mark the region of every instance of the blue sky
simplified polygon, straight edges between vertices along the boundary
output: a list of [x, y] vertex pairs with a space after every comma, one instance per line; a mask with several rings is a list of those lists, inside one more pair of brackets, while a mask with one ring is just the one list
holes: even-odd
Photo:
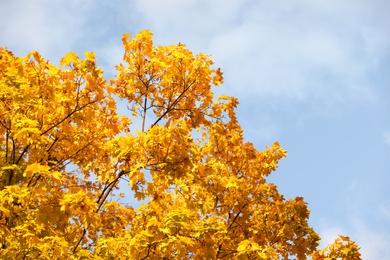
[[279, 169], [270, 178], [287, 197], [304, 196], [312, 212], [310, 222], [323, 238], [324, 243], [332, 241], [338, 233], [348, 235], [360, 245], [364, 260], [390, 259], [390, 142], [390, 15], [390, 2], [386, 0], [321, 0], [317, 1], [301, 0], [164, 0], [102, 1], [85, 0], [0, 1], [0, 45], [21, 56], [32, 50], [37, 50], [55, 64], [66, 52], [74, 51], [81, 56], [86, 51], [95, 51], [108, 78], [115, 74], [113, 66], [122, 60], [121, 34], [128, 32], [134, 35], [141, 29], [150, 29], [154, 34], [155, 44], [162, 45], [185, 43], [194, 53], [203, 52], [212, 55], [216, 66], [224, 70], [225, 84], [215, 92], [239, 97], [238, 115], [246, 140], [254, 143], [259, 150], [278, 140], [288, 151], [288, 157], [281, 161]]

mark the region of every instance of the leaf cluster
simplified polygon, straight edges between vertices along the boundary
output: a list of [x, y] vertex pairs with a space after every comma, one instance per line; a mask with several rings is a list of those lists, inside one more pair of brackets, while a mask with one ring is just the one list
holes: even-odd
[[[277, 142], [259, 152], [253, 144], [245, 141], [235, 113], [238, 102], [236, 98], [227, 96], [214, 97], [212, 88], [222, 84], [223, 76], [220, 69], [213, 69], [212, 58], [202, 53], [195, 55], [182, 44], [167, 46], [154, 46], [151, 31], [142, 31], [135, 36], [123, 35], [123, 63], [116, 66], [117, 76], [106, 81], [93, 53], [87, 52], [83, 60], [73, 53], [67, 53], [57, 66], [42, 58], [38, 52], [32, 52], [24, 57], [17, 57], [5, 48], [0, 49], [0, 257], [8, 259], [267, 259], [305, 259], [310, 256], [314, 259], [329, 259], [336, 256], [345, 259], [360, 259], [357, 245], [343, 235], [325, 250], [317, 250], [319, 236], [308, 224], [309, 210], [303, 198], [285, 199], [278, 191], [276, 185], [267, 182], [267, 176], [277, 169], [278, 161], [286, 156], [286, 152]], [[127, 115], [120, 115], [116, 102], [127, 105]], [[129, 202], [138, 199], [142, 204], [136, 209]]]

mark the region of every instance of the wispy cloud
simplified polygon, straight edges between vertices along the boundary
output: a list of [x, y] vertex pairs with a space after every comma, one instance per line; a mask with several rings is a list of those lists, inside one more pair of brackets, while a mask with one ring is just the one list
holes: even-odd
[[386, 259], [390, 259], [390, 253], [388, 249], [390, 242], [390, 234], [384, 230], [378, 230], [370, 228], [363, 222], [360, 220], [355, 220], [355, 225], [354, 225], [356, 233], [354, 236], [356, 236], [356, 241], [361, 247], [362, 258], [366, 260]]
[[289, 3], [278, 1], [231, 1], [227, 2], [189, 1], [183, 2], [174, 0], [161, 2], [155, 0], [137, 1], [138, 12], [143, 13], [144, 23], [154, 29], [164, 41], [175, 40], [188, 41], [193, 45], [198, 44], [195, 49], [207, 50], [224, 70], [231, 91], [238, 96], [243, 95], [242, 87], [248, 96], [256, 95], [263, 98], [274, 97], [302, 100], [324, 100], [346, 104], [352, 102], [374, 102], [377, 94], [368, 81], [368, 73], [375, 69], [383, 54], [390, 51], [390, 36], [387, 36], [388, 21], [383, 14], [384, 1], [376, 1], [368, 3], [364, 1], [327, 1], [327, 3], [315, 3], [308, 1]]
[[327, 224], [325, 226], [324, 219], [322, 225], [322, 226], [320, 230], [319, 229], [319, 234], [321, 238], [320, 244], [318, 248], [323, 249], [321, 248], [325, 248], [328, 245], [333, 243], [336, 238], [341, 234], [346, 234], [345, 229], [344, 231], [341, 227]]
[[66, 52], [75, 51], [75, 45], [85, 42], [88, 37], [85, 32], [89, 29], [86, 23], [91, 22], [93, 6], [93, 0], [82, 1], [70, 0], [51, 1], [39, 0], [33, 2], [29, 1], [16, 0], [1, 3], [0, 14], [0, 27], [1, 31], [0, 40], [1, 46], [6, 47], [12, 47], [11, 51], [21, 56], [33, 50], [37, 50], [42, 53], [44, 57], [50, 58], [52, 62], [57, 62]]
[[[40, 0], [33, 3], [17, 0], [3, 3], [1, 10], [1, 32], [0, 41], [17, 47], [15, 51], [24, 53], [37, 48], [46, 56], [52, 56], [57, 60], [77, 43], [98, 40], [98, 36], [90, 40], [91, 35], [101, 34], [104, 38], [109, 32], [119, 30], [110, 27], [103, 21], [110, 20], [112, 24], [130, 23], [121, 27], [122, 31], [116, 37], [127, 31], [135, 32], [139, 29], [152, 29], [159, 44], [173, 44], [180, 41], [188, 44], [190, 48], [196, 52], [202, 51], [212, 54], [216, 62], [224, 71], [230, 93], [242, 98], [254, 95], [264, 99], [275, 97], [279, 100], [307, 100], [340, 104], [355, 102], [373, 102], [378, 96], [369, 81], [368, 74], [377, 69], [385, 54], [390, 53], [390, 35], [386, 32], [390, 25], [386, 10], [389, 6], [386, 1], [380, 0], [370, 1], [329, 1], [322, 3], [303, 0], [288, 3], [280, 1], [210, 1], [188, 1], [168, 0], [163, 2], [155, 0], [139, 0], [130, 5], [123, 0], [116, 3], [115, 12], [94, 13], [98, 6], [110, 10], [115, 10], [112, 4], [97, 4], [93, 1], [61, 1], [51, 2]], [[102, 59], [113, 60], [112, 54], [102, 55]], [[122, 48], [119, 43], [107, 47], [114, 49]]]
[[339, 234], [348, 236], [360, 246], [360, 252], [362, 255], [362, 259], [369, 260], [386, 259], [390, 259], [390, 253], [388, 249], [388, 245], [390, 244], [390, 234], [385, 230], [381, 230], [375, 229], [371, 227], [360, 218], [353, 219], [349, 219], [353, 227], [353, 231], [347, 234], [345, 230], [339, 227], [333, 225], [329, 225], [324, 226], [320, 229], [319, 233], [322, 239], [321, 244], [319, 248], [323, 248], [327, 245], [331, 244], [337, 238]]
[[388, 132], [385, 132], [383, 136], [384, 138], [384, 142], [389, 145], [390, 145], [390, 131], [386, 131]]
[[[334, 240], [339, 234], [348, 236], [361, 247], [360, 251], [362, 255], [362, 259], [368, 260], [385, 259], [390, 259], [390, 252], [387, 247], [390, 243], [390, 201], [386, 198], [379, 200], [378, 198], [375, 202], [370, 199], [356, 197], [356, 193], [353, 192], [359, 187], [352, 182], [351, 185], [348, 189], [349, 195], [346, 197], [349, 202], [347, 212], [344, 218], [348, 224], [340, 225], [339, 220], [324, 218], [319, 222], [319, 233], [322, 239], [320, 248], [322, 248], [334, 241]], [[369, 203], [374, 205], [367, 206], [368, 202]]]

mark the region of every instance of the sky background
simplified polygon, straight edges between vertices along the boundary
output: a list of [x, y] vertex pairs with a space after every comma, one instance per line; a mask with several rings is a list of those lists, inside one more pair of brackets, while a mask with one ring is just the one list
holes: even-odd
[[238, 116], [246, 141], [252, 142], [260, 150], [278, 140], [288, 152], [288, 157], [282, 160], [278, 170], [269, 178], [287, 198], [303, 195], [311, 210], [310, 223], [323, 238], [325, 244], [331, 242], [339, 234], [348, 235], [360, 245], [364, 260], [390, 259], [390, 115], [390, 1], [386, 0], [210, 0], [78, 0], [24, 0], [0, 0], [0, 46], [6, 47], [18, 56], [23, 56], [32, 50], [37, 50], [47, 59], [56, 64], [66, 52], [74, 51], [82, 58], [85, 51], [96, 51], [99, 64], [105, 71], [107, 78], [115, 76], [114, 65], [121, 61], [123, 53], [121, 34], [128, 32], [133, 35], [143, 29], [150, 29], [154, 34], [154, 42], [158, 45], [184, 43], [195, 53], [203, 52], [211, 55], [215, 63], [224, 73], [225, 83], [215, 93], [235, 96], [239, 99]]

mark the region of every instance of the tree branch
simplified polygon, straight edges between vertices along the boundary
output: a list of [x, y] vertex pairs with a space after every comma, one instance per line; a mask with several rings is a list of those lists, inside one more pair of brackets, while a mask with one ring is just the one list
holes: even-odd
[[195, 80], [193, 83], [189, 84], [189, 86], [183, 90], [183, 91], [179, 96], [172, 104], [168, 106], [166, 110], [151, 126], [152, 127], [154, 126], [172, 110], [177, 103], [179, 103], [184, 94], [195, 84]]

